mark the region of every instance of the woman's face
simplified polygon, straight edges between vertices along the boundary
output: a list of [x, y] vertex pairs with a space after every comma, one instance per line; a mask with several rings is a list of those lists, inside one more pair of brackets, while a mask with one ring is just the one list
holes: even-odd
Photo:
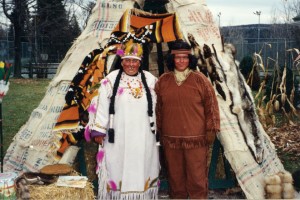
[[179, 71], [184, 71], [187, 67], [188, 69], [189, 62], [189, 58], [188, 54], [176, 54], [174, 55], [175, 69]]
[[138, 73], [141, 62], [140, 64], [140, 60], [132, 58], [123, 58], [121, 64], [123, 68], [123, 71], [128, 75], [134, 75]]

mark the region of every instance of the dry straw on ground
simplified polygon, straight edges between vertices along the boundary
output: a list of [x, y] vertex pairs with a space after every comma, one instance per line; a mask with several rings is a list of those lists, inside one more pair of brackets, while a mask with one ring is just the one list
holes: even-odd
[[[35, 200], [47, 199], [60, 200], [66, 200], [70, 199], [75, 200], [79, 199], [90, 200], [94, 200], [95, 198], [94, 189], [93, 184], [89, 181], [87, 181], [85, 188], [64, 187], [60, 186], [56, 186], [56, 182], [53, 183], [48, 185], [35, 185], [37, 184], [32, 185], [28, 185], [29, 190], [30, 194], [30, 199]], [[79, 172], [73, 171], [68, 175], [73, 176], [79, 176]]]
[[85, 188], [78, 188], [64, 187], [56, 186], [56, 183], [55, 183], [48, 185], [29, 185], [30, 197], [30, 199], [34, 200], [49, 199], [57, 200], [78, 199], [91, 200], [95, 199], [93, 189], [93, 185], [89, 182], [87, 182], [87, 184]]

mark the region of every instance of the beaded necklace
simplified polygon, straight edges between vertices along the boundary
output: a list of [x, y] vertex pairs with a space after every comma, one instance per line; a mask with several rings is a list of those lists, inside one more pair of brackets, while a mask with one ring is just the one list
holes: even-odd
[[[129, 94], [131, 94], [133, 97], [138, 99], [142, 97], [143, 95], [143, 88], [142, 90], [143, 85], [141, 81], [137, 79], [130, 79], [132, 78], [125, 80], [124, 81], [124, 77], [121, 77], [121, 81], [122, 79], [127, 85], [130, 91]], [[131, 86], [133, 85], [138, 85], [137, 87]]]
[[127, 84], [131, 92], [130, 91], [131, 96], [132, 94], [134, 98], [138, 98], [138, 99], [142, 97], [143, 95], [142, 85], [141, 81], [137, 80], [137, 81], [139, 84], [139, 86], [134, 88], [131, 86], [129, 82], [127, 82]]

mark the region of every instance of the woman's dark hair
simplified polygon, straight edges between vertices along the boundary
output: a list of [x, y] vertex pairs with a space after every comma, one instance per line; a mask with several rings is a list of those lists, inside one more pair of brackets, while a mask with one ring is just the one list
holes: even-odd
[[[109, 108], [109, 116], [114, 115], [115, 113], [115, 99], [118, 88], [120, 81], [123, 70], [121, 67], [117, 75], [113, 88], [113, 94], [112, 94], [110, 103]], [[114, 131], [113, 127], [109, 127], [108, 132], [108, 140], [110, 143], [114, 143]], [[112, 120], [111, 118], [110, 120]]]
[[115, 81], [113, 88], [113, 92], [112, 94], [110, 103], [109, 108], [109, 114], [115, 114], [115, 106], [114, 108], [116, 94], [117, 92], [121, 77], [123, 71], [122, 66], [119, 70], [119, 73], [118, 73], [116, 78]]
[[141, 76], [142, 82], [144, 86], [146, 91], [146, 95], [148, 103], [148, 116], [151, 117], [153, 116], [153, 105], [152, 98], [150, 90], [146, 81], [146, 78], [144, 73], [142, 69], [140, 68], [139, 70], [141, 74]]
[[[170, 42], [169, 45], [170, 51], [168, 55], [167, 56], [167, 66], [170, 71], [174, 71], [175, 65], [174, 59], [175, 55], [173, 54], [171, 54], [171, 50], [178, 50], [180, 49], [191, 50], [191, 46], [186, 42], [182, 40], [176, 40], [178, 41]], [[197, 66], [197, 59], [194, 55], [190, 54], [188, 55], [189, 59], [189, 68], [193, 70], [196, 70]]]
[[121, 64], [122, 60], [120, 56], [118, 55], [116, 55], [114, 59], [109, 72], [111, 72], [117, 69], [123, 68], [121, 66]]
[[[117, 75], [115, 82], [113, 86], [113, 91], [110, 102], [109, 109], [109, 113], [110, 115], [114, 115], [115, 113], [115, 99], [120, 82], [121, 77], [123, 70], [123, 68], [119, 66], [119, 72]], [[147, 83], [145, 75], [140, 65], [139, 71], [141, 74], [141, 76], [142, 82], [146, 91], [146, 95], [148, 103], [148, 115], [149, 117], [153, 117], [153, 103], [151, 93]], [[110, 127], [108, 131], [109, 137], [109, 141], [110, 143], [114, 143], [114, 131], [112, 127]], [[151, 128], [153, 125], [150, 124]]]

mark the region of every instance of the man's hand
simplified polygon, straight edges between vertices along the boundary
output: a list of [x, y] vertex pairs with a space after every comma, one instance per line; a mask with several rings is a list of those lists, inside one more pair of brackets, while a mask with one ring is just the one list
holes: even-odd
[[214, 143], [212, 142], [214, 142], [216, 137], [216, 133], [214, 132], [208, 132], [207, 135], [207, 143], [210, 145]]

